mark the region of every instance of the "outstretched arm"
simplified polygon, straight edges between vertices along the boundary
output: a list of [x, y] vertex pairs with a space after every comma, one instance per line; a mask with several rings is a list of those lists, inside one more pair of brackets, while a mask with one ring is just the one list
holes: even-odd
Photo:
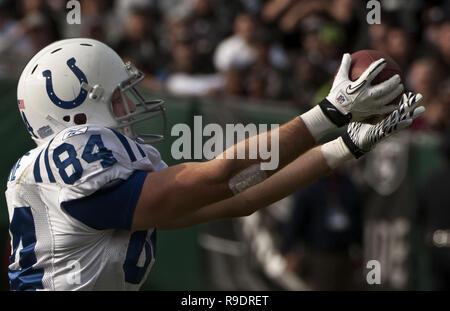
[[[233, 191], [230, 187], [230, 181], [235, 175], [251, 166], [257, 166], [258, 174], [263, 178], [270, 176], [313, 146], [315, 142], [301, 118], [298, 117], [279, 127], [277, 135], [272, 131], [266, 134], [261, 134], [247, 139], [231, 147], [223, 152], [222, 156], [206, 162], [189, 162], [173, 166], [160, 171], [148, 173], [144, 183], [134, 214], [132, 229], [143, 229], [156, 226], [189, 214], [206, 205], [229, 198], [233, 195]], [[279, 148], [277, 155], [279, 159], [279, 164], [275, 169], [264, 171], [258, 167], [265, 161], [261, 158], [249, 159], [249, 147], [253, 142], [257, 143], [259, 138], [266, 140], [269, 150], [274, 147], [271, 143], [274, 134], [278, 136]], [[245, 159], [237, 158], [237, 155], [241, 150], [245, 152]]]
[[326, 175], [333, 169], [345, 162], [354, 158], [358, 158], [371, 150], [381, 140], [409, 126], [415, 118], [424, 112], [424, 107], [419, 106], [423, 96], [410, 93], [408, 95], [404, 94], [398, 109], [377, 124], [373, 125], [354, 122], [350, 124], [347, 131], [342, 137], [310, 150], [263, 182], [233, 197], [204, 207], [191, 214], [171, 222], [159, 225], [157, 229], [164, 230], [178, 229], [216, 220], [226, 218], [246, 216], [291, 194], [303, 187]]
[[[319, 105], [300, 116], [282, 125], [279, 129], [247, 139], [231, 147], [215, 159], [204, 163], [193, 162], [177, 165], [157, 172], [147, 173], [133, 217], [132, 230], [145, 229], [162, 225], [191, 214], [205, 206], [225, 200], [261, 182], [281, 169], [313, 146], [323, 134], [332, 129], [362, 119], [394, 110], [396, 107], [385, 106], [393, 96], [398, 96], [403, 87], [400, 83], [398, 75], [374, 87], [369, 84], [385, 66], [385, 61], [381, 59], [371, 64], [356, 82], [350, 81], [348, 77], [351, 61], [349, 54], [345, 54], [329, 95]], [[267, 150], [278, 157], [277, 166], [265, 171], [262, 165], [269, 161], [259, 157], [251, 160], [249, 146], [261, 143], [261, 139], [267, 143]], [[304, 166], [308, 176], [315, 179], [326, 173], [316, 150], [311, 155], [314, 161], [305, 160]], [[273, 152], [275, 147], [279, 147], [278, 152]], [[304, 182], [297, 179], [294, 184]]]
[[171, 230], [184, 228], [220, 219], [226, 218], [247, 216], [258, 210], [275, 202], [293, 193], [303, 187], [328, 174], [331, 170], [326, 161], [321, 151], [321, 147], [315, 147], [302, 155], [266, 180], [234, 196], [222, 201], [205, 206], [186, 216], [157, 226], [161, 230]]

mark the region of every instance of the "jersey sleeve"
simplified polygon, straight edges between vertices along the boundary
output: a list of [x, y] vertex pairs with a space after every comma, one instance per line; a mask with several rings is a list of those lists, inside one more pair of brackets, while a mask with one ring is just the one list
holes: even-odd
[[41, 157], [37, 162], [41, 164], [40, 173], [40, 180], [47, 183], [54, 183], [59, 185], [58, 201], [59, 205], [66, 213], [94, 229], [128, 229], [143, 183], [148, 172], [156, 171], [167, 167], [161, 158], [157, 150], [151, 146], [141, 145], [112, 129], [88, 125], [68, 129], [58, 134], [42, 152]]
[[134, 172], [127, 180], [119, 180], [107, 186], [105, 186], [88, 196], [82, 198], [69, 201], [65, 201], [61, 203], [61, 207], [71, 216], [86, 225], [94, 229], [98, 230], [115, 229], [130, 230], [132, 223], [134, 213], [147, 173], [148, 172], [139, 170]]

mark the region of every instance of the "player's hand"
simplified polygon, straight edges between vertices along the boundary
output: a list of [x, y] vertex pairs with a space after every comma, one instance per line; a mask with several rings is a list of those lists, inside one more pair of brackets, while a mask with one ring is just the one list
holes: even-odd
[[379, 84], [372, 86], [371, 83], [379, 73], [383, 70], [386, 65], [385, 59], [380, 59], [372, 63], [361, 75], [356, 81], [352, 82], [349, 78], [349, 72], [351, 64], [351, 55], [347, 53], [343, 55], [340, 67], [336, 75], [330, 92], [324, 101], [320, 102], [320, 106], [329, 119], [339, 127], [347, 124], [351, 121], [361, 121], [374, 116], [387, 114], [397, 109], [398, 105], [387, 105], [403, 92], [403, 86], [399, 75], [395, 75], [389, 79]]
[[358, 122], [354, 122], [350, 123], [345, 134], [342, 137], [345, 144], [356, 158], [358, 158], [369, 151], [378, 143], [385, 138], [411, 125], [413, 121], [425, 111], [424, 107], [419, 105], [423, 98], [420, 93], [416, 94], [409, 92], [408, 94], [404, 94], [397, 109], [381, 121], [374, 125]]

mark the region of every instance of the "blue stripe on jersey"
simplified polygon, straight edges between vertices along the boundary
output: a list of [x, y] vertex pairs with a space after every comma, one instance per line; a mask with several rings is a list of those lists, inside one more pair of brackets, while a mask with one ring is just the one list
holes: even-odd
[[18, 160], [15, 164], [11, 170], [11, 171], [8, 177], [8, 181], [14, 181], [15, 179], [15, 174], [17, 170], [20, 166], [20, 163], [23, 158], [24, 157], [29, 155], [30, 153], [31, 152], [27, 152], [25, 155], [18, 159]]
[[[139, 284], [142, 280], [152, 259], [151, 251], [151, 247], [146, 238], [147, 238], [148, 231], [134, 231], [131, 235], [123, 267], [126, 282], [134, 284]], [[138, 266], [140, 255], [143, 249], [145, 250], [145, 261], [143, 266]]]
[[50, 145], [53, 140], [52, 138], [49, 143], [45, 151], [44, 158], [45, 166], [47, 171], [48, 177], [50, 182], [55, 183], [56, 181], [50, 167], [48, 155], [48, 150]]
[[43, 182], [40, 172], [40, 166], [39, 161], [40, 163], [40, 157], [42, 153], [42, 150], [37, 157], [35, 161], [33, 172], [34, 174], [35, 182]]
[[33, 291], [37, 289], [43, 289], [42, 280], [44, 273], [44, 269], [33, 269], [32, 267], [28, 267], [20, 270], [12, 270], [8, 269], [8, 276], [10, 280], [10, 290], [17, 291]]
[[145, 153], [138, 143], [136, 143], [136, 145], [142, 157], [144, 157], [147, 155]]
[[92, 195], [78, 199], [60, 203], [63, 209], [71, 216], [88, 226], [94, 229], [98, 230], [115, 229], [130, 230], [132, 223], [134, 213], [142, 188], [145, 179], [147, 175], [146, 171], [137, 170], [126, 180], [120, 180], [120, 182], [114, 183], [98, 190]]
[[120, 133], [112, 129], [110, 129], [118, 138], [124, 147], [132, 163], [133, 162], [137, 160], [135, 155], [132, 150], [130, 145], [126, 137]]
[[[15, 207], [9, 228], [12, 236], [12, 253], [10, 257], [10, 262], [11, 264], [15, 263], [17, 250], [19, 253], [19, 259], [18, 263], [20, 268], [17, 270], [8, 269], [8, 274], [10, 281], [10, 290], [30, 290], [41, 289], [43, 288], [42, 281], [44, 270], [43, 268], [32, 268], [37, 262], [35, 251], [35, 248], [37, 241], [34, 221], [31, 209], [28, 205], [21, 207]], [[20, 245], [22, 248], [19, 250]]]

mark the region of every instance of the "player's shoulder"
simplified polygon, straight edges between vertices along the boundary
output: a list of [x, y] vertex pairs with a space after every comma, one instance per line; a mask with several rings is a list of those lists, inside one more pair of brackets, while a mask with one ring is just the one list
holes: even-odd
[[104, 136], [104, 139], [109, 139], [113, 137], [113, 135], [116, 131], [112, 129], [103, 126], [95, 125], [78, 125], [80, 126], [75, 126], [67, 128], [59, 132], [48, 144], [53, 145], [65, 142], [70, 143], [84, 142], [85, 139], [93, 135], [100, 135]]
[[129, 161], [133, 162], [146, 157], [145, 148], [144, 147], [115, 129], [97, 125], [83, 125], [68, 128], [58, 133], [55, 137], [49, 144], [50, 149], [60, 148], [61, 149], [71, 148], [71, 145], [77, 152], [82, 152], [83, 154], [92, 153], [96, 150], [96, 152], [110, 152], [117, 155], [120, 158], [125, 161]]
[[36, 184], [76, 185], [93, 183], [98, 186], [116, 179], [125, 179], [136, 170], [155, 171], [167, 167], [161, 159], [159, 152], [151, 146], [140, 144], [122, 134], [118, 131], [110, 128], [94, 125], [83, 125], [68, 128], [58, 133], [51, 140], [32, 151], [30, 155], [21, 160], [11, 174], [12, 178], [22, 172], [26, 163], [29, 168], [23, 181]]
[[32, 165], [40, 151], [40, 148], [38, 147], [27, 152], [16, 161], [12, 167], [9, 174], [7, 179], [8, 187], [9, 187], [11, 183], [16, 183], [19, 181], [24, 179], [24, 173], [26, 173], [28, 167]]

